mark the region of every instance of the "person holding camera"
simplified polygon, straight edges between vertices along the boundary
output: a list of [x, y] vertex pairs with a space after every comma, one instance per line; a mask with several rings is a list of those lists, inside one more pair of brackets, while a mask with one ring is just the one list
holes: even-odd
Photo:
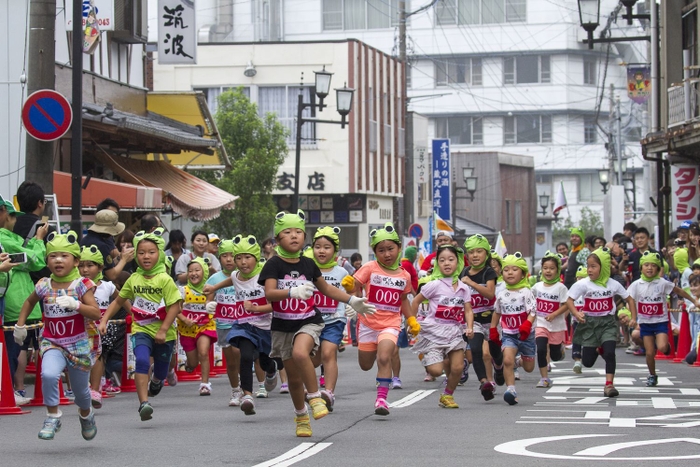
[[[14, 256], [18, 265], [12, 268], [9, 274], [9, 282], [5, 296], [5, 309], [4, 326], [11, 326], [16, 324], [22, 306], [34, 289], [34, 283], [29, 273], [39, 271], [45, 267], [45, 246], [43, 240], [48, 233], [48, 224], [43, 224], [36, 229], [35, 236], [25, 243], [25, 239], [13, 231], [17, 222], [17, 217], [24, 213], [17, 211], [12, 203], [0, 198], [0, 244], [4, 252]], [[28, 403], [29, 399], [22, 393], [24, 389], [24, 365], [19, 369], [19, 362], [20, 352], [28, 350], [30, 343], [36, 349], [38, 345], [38, 328], [29, 331], [23, 345], [17, 345], [14, 341], [12, 331], [5, 331], [5, 336], [10, 372], [16, 391], [15, 396], [17, 403]], [[41, 310], [37, 304], [30, 313], [27, 324], [33, 324], [41, 320]]]

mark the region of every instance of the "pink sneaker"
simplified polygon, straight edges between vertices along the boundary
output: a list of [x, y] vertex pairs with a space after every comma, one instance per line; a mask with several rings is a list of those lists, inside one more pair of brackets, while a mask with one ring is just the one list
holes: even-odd
[[319, 385], [321, 388], [325, 388], [325, 378], [322, 374], [319, 379]]
[[387, 402], [386, 399], [381, 398], [377, 398], [375, 404], [375, 414], [385, 416], [389, 415], [389, 407]]
[[113, 395], [121, 393], [121, 390], [119, 386], [115, 385], [111, 379], [107, 379], [106, 382], [103, 387], [103, 391], [109, 395]]
[[90, 391], [91, 399], [92, 406], [96, 409], [98, 409], [102, 407], [102, 397], [101, 392], [95, 391], [91, 389]]

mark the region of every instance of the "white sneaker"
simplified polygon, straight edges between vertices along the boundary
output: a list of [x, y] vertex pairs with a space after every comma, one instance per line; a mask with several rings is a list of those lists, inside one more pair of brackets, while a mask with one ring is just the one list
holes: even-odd
[[258, 389], [255, 393], [255, 397], [258, 398], [268, 398], [268, 392], [265, 388], [264, 383], [260, 384]]
[[32, 401], [31, 400], [31, 399], [27, 397], [23, 396], [16, 391], [15, 390], [14, 394], [16, 405], [19, 406], [25, 405]]
[[240, 408], [246, 415], [255, 415], [255, 403], [253, 398], [249, 395], [242, 396]]
[[240, 406], [241, 402], [241, 398], [242, 398], [244, 394], [241, 388], [239, 387], [237, 388], [232, 388], [231, 391], [231, 397], [228, 405], [231, 407], [236, 407]]
[[639, 350], [639, 346], [633, 343], [627, 348], [625, 352], [628, 354], [632, 354], [636, 351]]
[[520, 380], [520, 375], [518, 369], [515, 369], [514, 372], [514, 379], [516, 380]]

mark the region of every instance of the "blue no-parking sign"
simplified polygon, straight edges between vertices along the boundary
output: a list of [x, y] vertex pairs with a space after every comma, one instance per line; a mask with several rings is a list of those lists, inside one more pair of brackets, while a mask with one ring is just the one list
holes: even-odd
[[72, 109], [70, 104], [66, 98], [61, 94], [53, 90], [40, 90], [31, 94], [26, 100], [22, 109], [22, 120], [26, 130], [31, 136], [40, 141], [52, 141], [61, 138], [70, 128], [72, 121]]

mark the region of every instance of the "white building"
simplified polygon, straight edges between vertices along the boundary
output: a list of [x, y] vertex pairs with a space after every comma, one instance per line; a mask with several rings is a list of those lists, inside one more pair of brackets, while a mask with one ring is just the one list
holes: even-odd
[[[597, 170], [611, 165], [609, 152], [604, 145], [608, 142], [611, 83], [621, 99], [624, 155], [628, 160], [628, 173], [635, 172], [637, 211], [645, 210], [648, 174], [643, 177], [639, 143], [646, 107], [628, 101], [626, 93], [626, 69], [621, 63], [645, 62], [646, 42], [598, 45], [591, 51], [580, 41], [586, 36], [579, 24], [578, 8], [576, 0], [441, 0], [433, 5], [429, 0], [406, 1], [408, 11], [425, 10], [410, 16], [407, 25], [407, 45], [410, 69], [407, 74], [409, 109], [429, 118], [428, 137], [450, 137], [453, 153], [496, 151], [534, 156], [538, 194], [548, 194], [553, 202], [558, 185], [563, 182], [571, 216], [575, 222], [584, 206], [602, 211], [604, 197]], [[398, 0], [255, 0], [231, 2], [227, 0], [198, 0], [197, 5], [200, 43], [207, 41], [239, 42], [332, 40], [355, 38], [390, 54], [398, 55]], [[634, 36], [643, 34], [639, 21], [628, 28], [616, 0], [601, 0], [600, 32], [609, 21], [613, 36]], [[608, 19], [617, 6], [617, 20]], [[629, 189], [628, 212], [633, 197]]]

